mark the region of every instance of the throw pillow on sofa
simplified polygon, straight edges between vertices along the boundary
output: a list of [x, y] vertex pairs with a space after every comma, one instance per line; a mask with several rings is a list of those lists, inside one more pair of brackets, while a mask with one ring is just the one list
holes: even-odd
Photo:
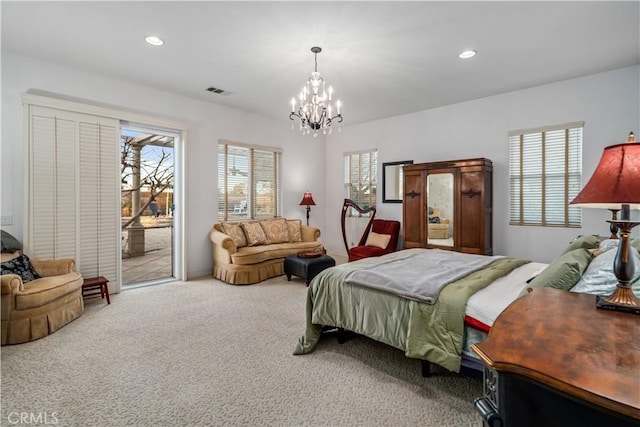
[[286, 219], [282, 218], [276, 218], [278, 219], [263, 220], [259, 222], [262, 227], [266, 237], [266, 244], [282, 243], [289, 242], [290, 240], [287, 223]]
[[288, 234], [289, 234], [290, 242], [298, 242], [302, 241], [301, 226], [301, 220], [287, 220]]
[[262, 245], [266, 244], [266, 236], [264, 232], [262, 227], [259, 222], [251, 222], [249, 223], [242, 223], [241, 225], [245, 233], [247, 240], [248, 246], [253, 246]]
[[222, 228], [225, 234], [229, 235], [233, 240], [236, 245], [236, 248], [239, 248], [247, 246], [247, 241], [243, 229], [239, 223], [223, 223]]

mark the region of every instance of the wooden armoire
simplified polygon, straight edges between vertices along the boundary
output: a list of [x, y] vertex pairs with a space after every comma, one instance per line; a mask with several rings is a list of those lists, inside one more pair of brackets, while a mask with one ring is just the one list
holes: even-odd
[[492, 255], [492, 162], [488, 158], [470, 159], [404, 165], [403, 218], [404, 248], [437, 248], [475, 254]]

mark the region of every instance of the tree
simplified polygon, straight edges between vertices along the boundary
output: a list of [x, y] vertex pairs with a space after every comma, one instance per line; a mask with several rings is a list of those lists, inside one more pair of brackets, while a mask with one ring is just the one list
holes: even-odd
[[[126, 229], [131, 224], [138, 221], [143, 212], [156, 197], [168, 188], [173, 188], [174, 180], [174, 174], [172, 150], [167, 149], [173, 147], [173, 138], [159, 135], [139, 134], [135, 136], [121, 136], [121, 191], [123, 203], [131, 200], [134, 192], [144, 189], [148, 189], [150, 194], [145, 203], [141, 204], [137, 212], [132, 212], [131, 218], [122, 224], [122, 229]], [[135, 177], [138, 173], [139, 179], [137, 186]], [[139, 157], [139, 167], [136, 162], [136, 157]]]

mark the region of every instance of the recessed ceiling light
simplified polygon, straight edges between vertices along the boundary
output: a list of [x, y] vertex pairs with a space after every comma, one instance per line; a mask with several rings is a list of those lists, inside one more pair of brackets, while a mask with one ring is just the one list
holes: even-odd
[[145, 39], [147, 43], [148, 43], [155, 46], [160, 46], [164, 44], [164, 41], [158, 37], [156, 36], [147, 36]]
[[477, 51], [473, 50], [465, 50], [459, 54], [459, 58], [463, 59], [467, 59], [472, 57], [476, 55]]

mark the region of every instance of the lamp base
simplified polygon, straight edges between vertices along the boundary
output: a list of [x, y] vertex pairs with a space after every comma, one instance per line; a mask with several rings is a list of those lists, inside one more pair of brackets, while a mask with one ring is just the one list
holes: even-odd
[[632, 289], [630, 286], [618, 285], [613, 294], [607, 297], [596, 296], [596, 308], [600, 309], [625, 312], [640, 315], [640, 302], [634, 294]]

